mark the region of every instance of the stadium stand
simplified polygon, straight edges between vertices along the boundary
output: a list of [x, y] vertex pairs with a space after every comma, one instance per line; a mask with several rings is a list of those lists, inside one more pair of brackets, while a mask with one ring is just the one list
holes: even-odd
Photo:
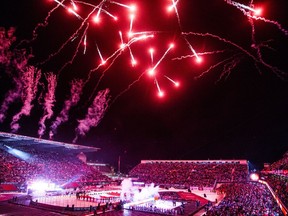
[[229, 184], [224, 184], [220, 186], [219, 191], [225, 193], [225, 197], [219, 204], [214, 206], [209, 209], [209, 205], [207, 208], [206, 216], [225, 215], [243, 215], [256, 216], [260, 215], [273, 216], [277, 215], [280, 216], [284, 215], [266, 186], [260, 183], [256, 182], [249, 182], [245, 183]]
[[[286, 214], [281, 205], [287, 210], [288, 200], [288, 151], [280, 160], [275, 162], [261, 172], [261, 177], [259, 182], [251, 182], [249, 179], [248, 162], [245, 160], [208, 160], [170, 161], [156, 160], [142, 161], [130, 171], [129, 176], [132, 179], [140, 183], [150, 184], [152, 183], [163, 188], [182, 188], [189, 192], [174, 192], [168, 191], [160, 193], [161, 199], [166, 200], [172, 199], [173, 200], [183, 201], [188, 195], [192, 194], [189, 190], [195, 188], [198, 190], [211, 190], [224, 195], [224, 199], [218, 202], [206, 202], [205, 197], [199, 198], [195, 198], [197, 201], [189, 201], [191, 209], [189, 211], [197, 211], [199, 207], [204, 206], [205, 216], [218, 215], [248, 215], [281, 216]], [[68, 145], [59, 143], [54, 144], [40, 140], [35, 140], [18, 137], [14, 138], [8, 137], [0, 133], [0, 183], [0, 192], [15, 191], [26, 191], [29, 183], [40, 179], [47, 180], [66, 188], [80, 188], [76, 194], [84, 192], [97, 185], [108, 184], [113, 182], [108, 176], [102, 174], [111, 172], [111, 168], [108, 164], [94, 163], [84, 163], [87, 161], [81, 147]], [[137, 210], [148, 213], [150, 208]], [[187, 212], [187, 205], [183, 210], [179, 208], [180, 212]], [[168, 214], [175, 214], [179, 211], [172, 211]], [[281, 204], [277, 203], [279, 197]], [[96, 149], [89, 149], [90, 152]], [[113, 198], [108, 198], [109, 202]], [[39, 142], [42, 146], [38, 146]]]
[[261, 179], [267, 182], [272, 189], [273, 191], [276, 195], [281, 201], [285, 208], [287, 209], [288, 205], [288, 152], [286, 152], [281, 159], [264, 168], [261, 173]]
[[143, 161], [131, 170], [129, 174], [140, 181], [147, 183], [153, 183], [167, 187], [183, 187], [187, 188], [192, 187], [212, 187], [218, 182], [239, 182], [247, 180], [248, 172], [248, 168], [247, 161], [243, 160], [239, 161], [235, 161], [231, 160], [227, 161], [221, 161]]
[[[15, 191], [15, 187], [19, 190], [26, 190], [29, 183], [39, 180], [44, 180], [57, 185], [73, 186], [77, 185], [83, 187], [83, 186], [99, 184], [110, 181], [110, 178], [100, 172], [82, 161], [77, 156], [82, 149], [74, 145], [72, 146], [63, 145], [56, 143], [57, 146], [51, 144], [49, 140], [48, 143], [43, 143], [43, 140], [39, 140], [44, 144], [40, 147], [34, 143], [35, 141], [24, 137], [24, 138], [17, 136], [14, 140], [0, 146], [0, 183], [1, 185], [0, 190], [5, 191]], [[7, 140], [6, 134], [1, 139]], [[12, 140], [9, 136], [8, 140]]]

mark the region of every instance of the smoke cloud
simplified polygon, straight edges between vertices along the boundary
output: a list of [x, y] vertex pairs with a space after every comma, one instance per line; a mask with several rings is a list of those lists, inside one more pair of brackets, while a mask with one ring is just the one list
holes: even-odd
[[10, 63], [11, 62], [11, 58], [13, 54], [10, 49], [11, 46], [14, 41], [15, 43], [16, 37], [14, 36], [15, 28], [11, 28], [6, 32], [5, 28], [0, 28], [0, 64], [6, 65]]
[[92, 128], [90, 127], [95, 127], [99, 124], [105, 113], [108, 107], [108, 104], [110, 100], [109, 92], [110, 92], [108, 88], [106, 89], [98, 92], [98, 93], [93, 101], [92, 105], [88, 108], [88, 112], [83, 120], [78, 120], [78, 126], [75, 130], [76, 134], [76, 136], [73, 141], [74, 144], [77, 141], [79, 136], [85, 136], [87, 132]]
[[65, 101], [62, 109], [59, 115], [57, 116], [55, 121], [51, 124], [49, 135], [50, 139], [53, 139], [54, 136], [57, 132], [57, 128], [62, 124], [65, 122], [67, 122], [69, 118], [69, 112], [71, 108], [71, 107], [75, 106], [79, 102], [80, 98], [84, 84], [85, 83], [81, 80], [73, 80], [71, 83], [70, 98], [69, 98]]
[[45, 77], [48, 83], [48, 88], [46, 93], [44, 97], [44, 101], [43, 105], [44, 111], [43, 115], [40, 120], [39, 122], [39, 126], [38, 133], [40, 139], [43, 135], [46, 129], [45, 121], [51, 118], [53, 114], [53, 110], [55, 99], [55, 92], [57, 84], [57, 77], [51, 72], [45, 76]]
[[32, 102], [35, 98], [37, 92], [37, 88], [39, 80], [41, 76], [41, 71], [36, 69], [35, 67], [31, 66], [32, 67], [27, 67], [27, 72], [23, 73], [22, 80], [23, 85], [22, 92], [22, 97], [23, 105], [20, 111], [15, 115], [13, 117], [12, 121], [10, 125], [12, 132], [17, 132], [20, 127], [19, 123], [18, 122], [23, 115], [25, 116], [29, 116], [32, 108], [33, 108]]

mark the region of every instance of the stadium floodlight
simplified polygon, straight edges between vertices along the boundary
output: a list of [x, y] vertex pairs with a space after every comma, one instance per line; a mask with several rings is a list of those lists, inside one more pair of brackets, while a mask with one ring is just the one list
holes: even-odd
[[48, 183], [40, 180], [33, 182], [27, 187], [30, 189], [34, 191], [40, 192], [44, 192], [48, 187]]
[[259, 175], [256, 173], [251, 173], [250, 175], [250, 179], [253, 181], [258, 181], [259, 179]]
[[18, 158], [26, 161], [31, 157], [30, 154], [27, 153], [22, 151], [15, 148], [13, 148], [7, 145], [3, 145], [7, 148], [5, 150], [10, 154], [11, 154], [16, 157]]

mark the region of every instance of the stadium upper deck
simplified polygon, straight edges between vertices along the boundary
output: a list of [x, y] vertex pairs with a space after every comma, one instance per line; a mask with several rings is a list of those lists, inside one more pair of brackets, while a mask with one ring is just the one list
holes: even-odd
[[91, 152], [98, 151], [101, 149], [95, 147], [89, 146], [79, 145], [55, 141], [42, 139], [26, 136], [13, 134], [11, 133], [0, 132], [0, 145], [4, 146], [8, 146], [11, 148], [31, 148], [44, 151], [47, 150], [63, 151], [67, 150], [75, 152]]

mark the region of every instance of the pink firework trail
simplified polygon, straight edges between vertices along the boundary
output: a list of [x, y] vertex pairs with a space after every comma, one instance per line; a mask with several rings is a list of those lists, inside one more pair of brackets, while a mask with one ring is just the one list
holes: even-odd
[[92, 104], [88, 109], [88, 113], [86, 115], [84, 119], [78, 120], [78, 126], [75, 131], [76, 132], [76, 136], [73, 141], [73, 143], [77, 142], [79, 136], [85, 136], [88, 131], [93, 127], [95, 127], [99, 124], [105, 113], [108, 107], [108, 104], [110, 100], [109, 93], [109, 89], [107, 89], [99, 91]]
[[49, 23], [48, 21], [51, 16], [55, 10], [61, 6], [65, 0], [64, 0], [61, 2], [62, 3], [57, 5], [51, 10], [50, 10], [42, 23], [38, 23], [34, 29], [32, 33], [32, 39], [30, 40], [24, 40], [20, 42], [18, 46], [22, 44], [23, 43], [30, 43], [34, 41], [38, 36], [38, 29], [42, 27], [43, 28], [47, 27]]
[[43, 136], [46, 129], [46, 125], [45, 124], [46, 120], [51, 118], [53, 114], [53, 109], [55, 101], [55, 92], [57, 84], [56, 80], [56, 75], [55, 75], [51, 72], [45, 76], [48, 83], [48, 88], [46, 93], [44, 97], [44, 101], [43, 106], [44, 111], [43, 115], [40, 120], [39, 123], [38, 135], [40, 139]]
[[23, 78], [25, 74], [27, 67], [27, 63], [30, 56], [26, 54], [25, 50], [15, 50], [11, 49], [11, 46], [16, 39], [14, 36], [15, 28], [10, 28], [7, 32], [3, 29], [0, 29], [0, 64], [4, 66], [5, 69], [12, 77], [15, 87], [7, 92], [1, 106], [0, 111], [0, 124], [5, 120], [7, 111], [8, 111], [10, 105], [23, 96], [23, 88], [24, 82]]
[[32, 102], [35, 98], [37, 92], [37, 88], [41, 75], [41, 71], [32, 66], [31, 66], [26, 69], [28, 70], [24, 72], [22, 76], [22, 81], [23, 85], [22, 96], [23, 105], [21, 109], [17, 114], [13, 116], [12, 122], [10, 123], [10, 127], [12, 131], [13, 132], [17, 132], [20, 127], [19, 123], [18, 122], [22, 116], [29, 116], [32, 108], [33, 108]]
[[15, 84], [15, 88], [10, 90], [6, 93], [4, 101], [2, 103], [0, 110], [0, 123], [1, 123], [5, 120], [7, 111], [8, 111], [10, 105], [15, 102], [15, 101], [21, 97], [22, 84], [21, 79], [17, 78], [19, 77], [14, 77], [13, 80]]
[[13, 54], [10, 48], [13, 42], [15, 42], [16, 38], [14, 35], [15, 30], [14, 28], [10, 28], [9, 31], [5, 32], [7, 31], [3, 28], [0, 28], [0, 64], [6, 65], [10, 63], [11, 58]]
[[58, 127], [62, 124], [68, 121], [69, 117], [69, 112], [72, 107], [76, 106], [80, 99], [80, 95], [81, 96], [84, 83], [82, 80], [74, 80], [71, 82], [70, 97], [70, 98], [65, 101], [64, 104], [64, 105], [60, 113], [56, 118], [56, 119], [52, 124], [50, 128], [49, 137], [51, 139], [53, 139], [54, 136], [57, 132]]
[[[281, 24], [276, 21], [267, 19], [263, 17], [260, 16], [262, 11], [262, 9], [260, 8], [256, 9], [250, 6], [245, 5], [234, 1], [228, 0], [223, 0], [228, 4], [232, 5], [239, 9], [244, 15], [248, 17], [256, 20], [260, 20], [274, 25], [287, 36], [288, 36], [288, 30], [284, 29]], [[252, 6], [252, 3], [251, 4]]]
[[192, 35], [204, 37], [211, 37], [223, 42], [227, 44], [229, 44], [235, 47], [245, 54], [249, 57], [253, 59], [255, 63], [261, 64], [272, 71], [272, 72], [280, 78], [284, 78], [286, 74], [286, 73], [281, 70], [280, 69], [265, 62], [261, 59], [258, 58], [258, 56], [255, 56], [250, 52], [246, 49], [237, 44], [236, 43], [226, 39], [214, 34], [209, 33], [205, 33], [187, 32], [182, 32], [183, 35]]

